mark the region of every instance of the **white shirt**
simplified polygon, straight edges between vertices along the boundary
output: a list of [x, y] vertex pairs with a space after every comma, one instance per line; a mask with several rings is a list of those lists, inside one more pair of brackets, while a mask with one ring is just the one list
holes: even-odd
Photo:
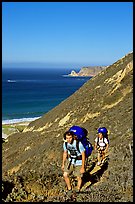
[[101, 139], [97, 137], [96, 136], [95, 142], [97, 143], [98, 141], [98, 145], [99, 145], [101, 149], [105, 149], [103, 148], [107, 145], [105, 144], [108, 144], [108, 141], [105, 137]]

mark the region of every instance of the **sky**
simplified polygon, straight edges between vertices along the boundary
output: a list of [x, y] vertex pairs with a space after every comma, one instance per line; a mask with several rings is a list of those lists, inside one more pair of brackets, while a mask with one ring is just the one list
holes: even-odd
[[2, 68], [7, 67], [29, 67], [34, 68], [38, 67], [47, 68], [80, 68], [84, 66], [106, 66], [110, 65], [124, 56], [133, 50], [133, 2], [2, 2]]

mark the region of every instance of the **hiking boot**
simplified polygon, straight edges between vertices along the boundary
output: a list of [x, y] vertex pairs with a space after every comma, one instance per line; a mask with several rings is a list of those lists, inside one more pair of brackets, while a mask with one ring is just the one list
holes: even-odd
[[71, 188], [70, 190], [67, 190], [67, 193], [69, 196], [72, 195], [73, 192]]
[[80, 192], [80, 189], [76, 189], [75, 192], [78, 193]]
[[103, 164], [107, 161], [105, 157], [102, 161], [102, 165]]
[[101, 163], [99, 162], [97, 164], [99, 167]]
[[105, 161], [105, 160], [104, 158], [101, 162], [103, 165]]

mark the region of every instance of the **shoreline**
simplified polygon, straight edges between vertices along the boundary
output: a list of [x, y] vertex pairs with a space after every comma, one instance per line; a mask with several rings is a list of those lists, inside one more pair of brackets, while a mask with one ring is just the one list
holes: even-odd
[[33, 121], [37, 119], [38, 118], [35, 118], [26, 120], [21, 121], [23, 120], [17, 121], [16, 119], [13, 123], [13, 120], [11, 123], [11, 119], [9, 123], [3, 123], [2, 121], [2, 138], [5, 139], [9, 137], [11, 135], [18, 132], [19, 134], [19, 132], [23, 132], [23, 131], [25, 128], [26, 127]]
[[12, 125], [16, 124], [20, 124], [25, 123], [23, 124], [29, 123], [35, 120], [40, 118], [41, 117], [43, 116], [38, 116], [40, 117], [26, 118], [12, 119], [6, 119], [2, 120], [2, 125], [11, 125], [12, 123]]
[[31, 122], [33, 121], [22, 121], [24, 122], [19, 122], [9, 123], [5, 123], [7, 124], [2, 123], [2, 126], [10, 126], [23, 125], [27, 125]]
[[5, 139], [9, 136], [8, 135], [2, 132], [2, 138]]

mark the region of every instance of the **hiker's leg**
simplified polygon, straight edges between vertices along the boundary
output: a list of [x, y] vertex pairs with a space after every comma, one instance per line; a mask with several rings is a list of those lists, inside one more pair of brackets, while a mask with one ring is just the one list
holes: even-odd
[[100, 150], [99, 152], [98, 150], [98, 162], [100, 162], [101, 154]]
[[77, 178], [78, 183], [77, 184], [77, 190], [80, 190], [81, 189], [82, 181], [83, 174], [79, 172], [81, 171], [80, 170], [81, 166], [79, 165], [80, 166], [75, 166], [74, 173], [74, 174]]
[[82, 178], [77, 176], [77, 182], [78, 180], [77, 186], [77, 190], [80, 190], [81, 188], [82, 182]]
[[63, 172], [65, 173], [63, 175], [68, 189], [69, 191], [71, 189], [71, 185], [69, 176], [67, 172]]
[[88, 163], [88, 158], [86, 158], [85, 161], [85, 169], [87, 167]]
[[65, 164], [64, 170], [64, 174], [63, 175], [65, 181], [68, 189], [69, 191], [72, 187], [71, 186], [70, 177], [69, 179], [69, 174], [71, 174], [73, 170], [73, 166], [72, 163], [69, 167], [69, 161], [67, 160]]
[[102, 160], [106, 159], [105, 158], [105, 151], [102, 151]]

